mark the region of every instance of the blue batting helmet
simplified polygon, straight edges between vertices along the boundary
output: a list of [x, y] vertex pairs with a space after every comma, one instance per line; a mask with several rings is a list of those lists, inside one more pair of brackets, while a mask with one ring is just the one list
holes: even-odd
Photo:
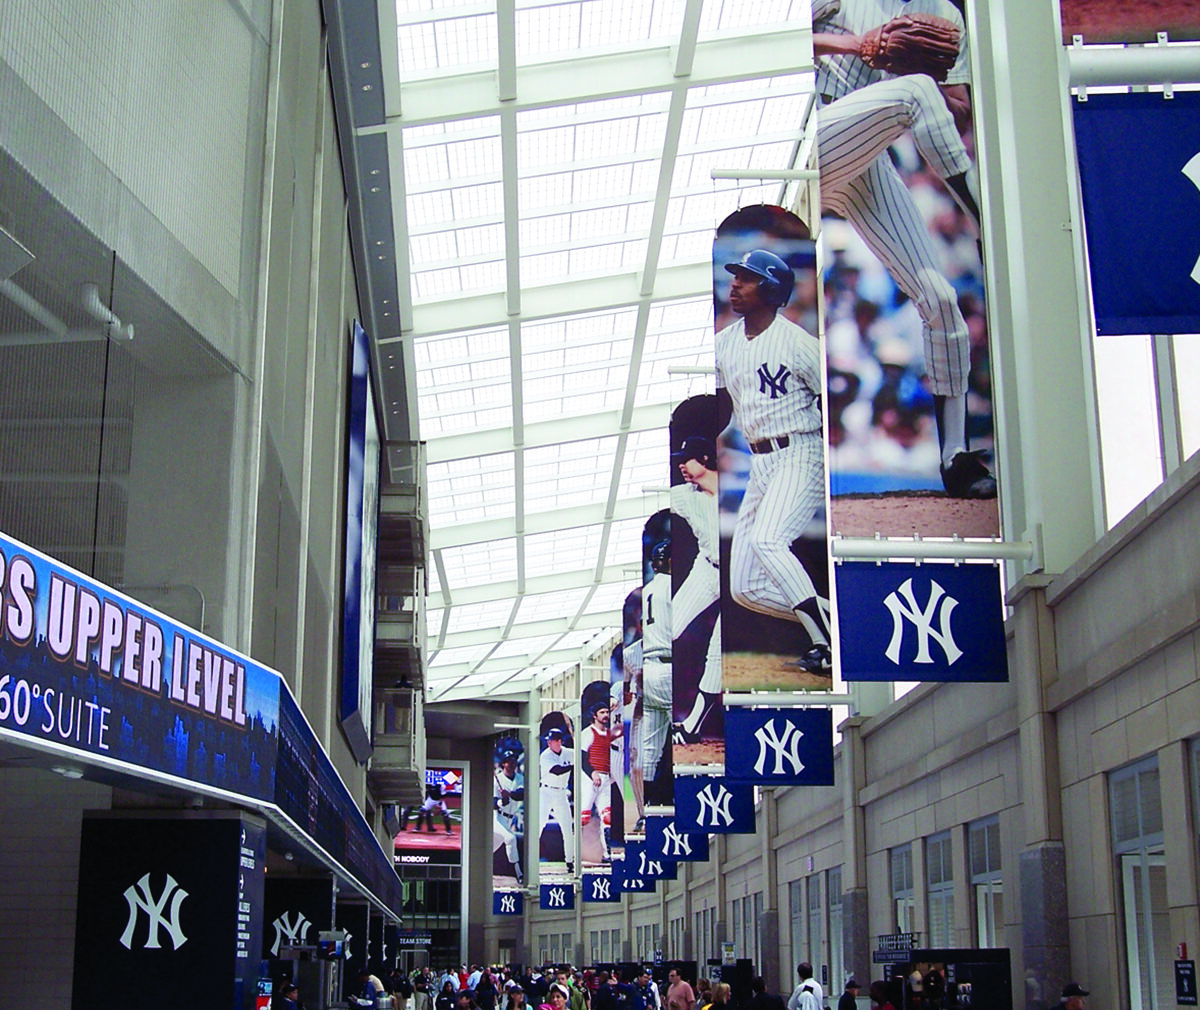
[[669, 540], [661, 540], [652, 547], [650, 558], [651, 568], [658, 573], [670, 574], [671, 552], [671, 544]]
[[746, 273], [760, 278], [758, 285], [759, 295], [764, 304], [780, 308], [788, 303], [795, 285], [795, 274], [783, 259], [771, 252], [761, 249], [748, 251], [738, 262], [726, 264], [725, 269], [732, 274]]

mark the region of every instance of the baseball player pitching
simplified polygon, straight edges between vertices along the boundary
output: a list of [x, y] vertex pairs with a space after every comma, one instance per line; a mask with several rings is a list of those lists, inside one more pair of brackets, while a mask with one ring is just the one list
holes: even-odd
[[546, 746], [540, 754], [540, 785], [541, 819], [539, 839], [552, 816], [560, 829], [568, 872], [573, 872], [574, 854], [574, 815], [571, 804], [569, 788], [575, 762], [574, 750], [564, 746], [564, 731], [558, 728], [551, 728], [546, 735]]
[[[670, 497], [672, 514], [686, 521], [696, 538], [699, 551], [690, 570], [672, 597], [673, 624], [676, 638], [703, 612], [719, 599], [719, 512], [717, 503], [718, 475], [715, 446], [710, 439], [698, 436], [685, 438], [679, 451], [672, 454], [672, 463], [677, 466], [684, 482], [673, 486]], [[703, 669], [692, 707], [682, 722], [674, 727], [673, 742], [680, 744], [695, 743], [701, 739], [700, 727], [712, 709], [720, 703], [722, 683], [720, 618], [719, 613], [709, 641]]]
[[[972, 162], [959, 132], [970, 120], [965, 34], [961, 14], [946, 0], [813, 0], [813, 40], [819, 101], [817, 141], [822, 206], [847, 219], [914, 304], [922, 321], [927, 376], [934, 399], [944, 488], [952, 498], [995, 498], [997, 484], [982, 459], [982, 451], [969, 451], [967, 440], [967, 386], [970, 361], [969, 333], [952, 286], [940, 270], [928, 230], [886, 148], [908, 131], [921, 155], [976, 224], [980, 214], [967, 179]], [[935, 55], [925, 58], [918, 43], [906, 44], [903, 33], [913, 20], [922, 39], [936, 33]], [[904, 51], [904, 59], [889, 60], [888, 50]]]
[[730, 410], [751, 451], [749, 481], [738, 513], [731, 546], [730, 588], [734, 601], [751, 610], [801, 623], [812, 645], [793, 665], [811, 673], [828, 674], [832, 667], [829, 640], [829, 599], [819, 596], [811, 576], [790, 549], [825, 503], [821, 401], [821, 352], [818, 339], [779, 313], [792, 295], [796, 277], [786, 262], [769, 250], [755, 249], [724, 268], [733, 275], [728, 305], [739, 318], [716, 334], [716, 383], [721, 422], [727, 420]]

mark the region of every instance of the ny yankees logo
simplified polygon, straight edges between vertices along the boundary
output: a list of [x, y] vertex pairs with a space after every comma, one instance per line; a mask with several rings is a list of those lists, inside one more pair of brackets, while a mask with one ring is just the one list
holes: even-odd
[[592, 883], [592, 895], [594, 899], [607, 901], [610, 897], [610, 881], [604, 877], [594, 877]]
[[771, 400], [777, 399], [781, 395], [787, 395], [786, 381], [790, 376], [790, 372], [785, 365], [780, 365], [774, 373], [770, 373], [768, 364], [764, 362], [760, 366], [757, 372], [760, 380], [760, 393], [769, 393]]
[[639, 851], [639, 868], [638, 872], [644, 876], [661, 876], [663, 873], [663, 867], [660, 861], [648, 859], [645, 851]]
[[273, 956], [278, 956], [281, 945], [285, 942], [290, 945], [304, 942], [307, 932], [311, 925], [302, 912], [295, 912], [289, 922], [289, 913], [285, 912], [274, 920], [272, 924], [275, 930], [275, 937], [271, 952]]
[[564, 908], [566, 905], [566, 896], [563, 888], [555, 887], [548, 890], [548, 905], [552, 908]]
[[[892, 614], [894, 624], [892, 637], [885, 653], [889, 660], [899, 666], [905, 619], [913, 623], [917, 634], [917, 652], [914, 662], [927, 664], [933, 662], [930, 652], [930, 638], [936, 640], [944, 653], [947, 663], [953, 665], [963, 654], [954, 641], [950, 625], [950, 615], [959, 602], [948, 595], [936, 581], [931, 580], [930, 596], [924, 610], [919, 608], [913, 593], [912, 579], [906, 579], [897, 592], [893, 591], [884, 599], [884, 604]], [[940, 630], [933, 630], [935, 612], [940, 624]]]
[[506, 914], [515, 914], [516, 910], [516, 900], [514, 895], [509, 894], [501, 895], [500, 906], [500, 912]]
[[673, 823], [668, 823], [664, 829], [664, 836], [663, 855], [669, 857], [678, 857], [682, 854], [690, 856], [692, 852], [691, 841], [686, 834], [680, 834]]
[[[132, 940], [140, 910], [146, 913], [148, 920], [148, 935], [143, 949], [160, 949], [159, 928], [165, 929], [171, 938], [173, 949], [178, 950], [187, 939], [183, 933], [179, 922], [180, 906], [189, 893], [178, 885], [171, 875], [167, 874], [163, 891], [157, 900], [152, 898], [150, 884], [150, 876], [148, 872], [137, 882], [136, 887], [132, 885], [123, 892], [129, 907], [129, 919], [119, 941], [127, 950], [132, 950]], [[162, 914], [169, 900], [171, 904], [167, 917]]]
[[[733, 797], [724, 785], [719, 785], [717, 793], [713, 793], [711, 784], [705, 786], [696, 796], [700, 804], [699, 825], [715, 827], [723, 825], [728, 826], [733, 823], [733, 816], [729, 808]], [[710, 816], [706, 822], [705, 818], [706, 812]]]
[[784, 720], [782, 735], [777, 731], [775, 718], [756, 730], [754, 736], [759, 745], [759, 752], [754, 768], [756, 774], [763, 775], [769, 747], [774, 756], [774, 768], [768, 775], [785, 775], [784, 761], [791, 765], [793, 774], [799, 775], [804, 767], [799, 755], [799, 746], [803, 733], [791, 723]]
[[[1200, 152], [1197, 152], [1182, 169], [1182, 174], [1200, 191]], [[1198, 258], [1190, 273], [1191, 279], [1200, 285], [1200, 258]]]

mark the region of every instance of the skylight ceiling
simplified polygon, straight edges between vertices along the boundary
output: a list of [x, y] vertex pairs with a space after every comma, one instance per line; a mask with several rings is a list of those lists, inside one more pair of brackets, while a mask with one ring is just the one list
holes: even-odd
[[780, 182], [713, 180], [712, 170], [792, 168], [811, 91], [809, 0], [460, 0], [386, 0], [380, 15], [385, 35], [394, 21], [396, 67], [387, 66], [388, 138], [396, 235], [408, 234], [407, 254], [397, 266], [404, 336], [379, 342], [387, 406], [397, 415], [413, 403], [427, 451], [431, 561], [428, 582], [429, 699], [522, 696], [619, 633], [622, 599], [639, 581], [641, 524], [668, 501], [667, 419], [681, 398], [712, 389], [711, 239], [715, 225], [740, 205], [786, 200]]

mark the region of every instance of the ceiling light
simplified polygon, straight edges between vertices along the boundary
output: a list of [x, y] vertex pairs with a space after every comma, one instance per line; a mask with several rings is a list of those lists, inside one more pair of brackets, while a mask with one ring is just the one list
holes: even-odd
[[60, 775], [65, 778], [73, 780], [78, 780], [83, 778], [83, 771], [77, 768], [69, 766], [52, 766], [50, 770], [55, 773]]

